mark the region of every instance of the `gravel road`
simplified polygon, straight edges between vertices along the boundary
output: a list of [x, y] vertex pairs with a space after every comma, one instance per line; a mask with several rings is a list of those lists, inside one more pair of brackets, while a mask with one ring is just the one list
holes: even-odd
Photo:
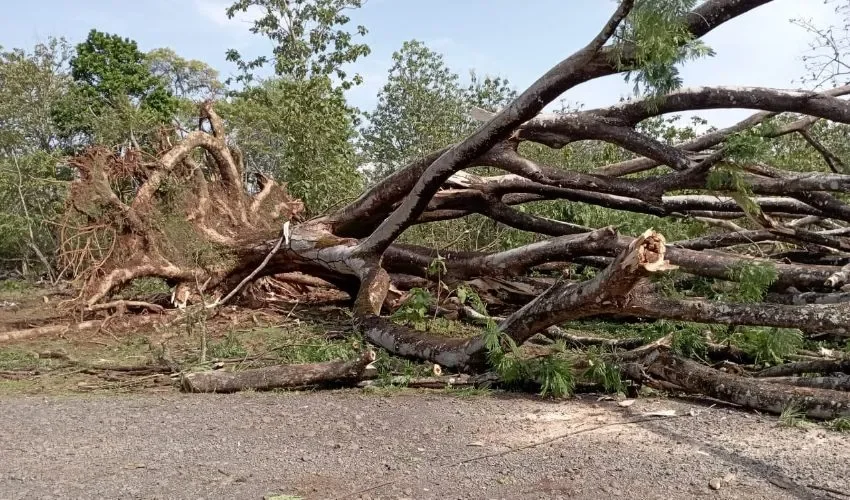
[[[24, 397], [0, 399], [0, 499], [36, 498], [181, 499], [259, 499], [282, 495], [321, 499], [344, 498], [534, 499], [539, 498], [721, 498], [725, 499], [846, 498], [828, 490], [850, 492], [850, 436], [822, 430], [779, 427], [776, 419], [687, 401], [642, 398], [628, 408], [590, 398], [553, 403], [520, 396], [461, 397], [430, 393], [381, 396], [354, 391], [330, 391], [313, 393], [246, 393], [234, 395], [154, 395], [67, 397]], [[647, 420], [643, 412], [671, 409], [685, 417]]]

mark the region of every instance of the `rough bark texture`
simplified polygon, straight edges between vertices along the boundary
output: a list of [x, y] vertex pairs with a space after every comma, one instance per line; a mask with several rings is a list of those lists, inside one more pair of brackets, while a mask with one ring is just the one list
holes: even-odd
[[778, 414], [787, 408], [794, 407], [803, 412], [810, 418], [827, 419], [850, 416], [850, 394], [827, 390], [799, 387], [790, 387], [762, 382], [752, 379], [728, 374], [666, 352], [658, 351], [652, 360], [648, 360], [646, 370], [651, 375], [672, 383], [688, 392], [702, 394], [748, 408]]
[[376, 357], [374, 351], [367, 350], [357, 359], [350, 361], [340, 361], [321, 363], [294, 365], [280, 365], [233, 372], [223, 371], [210, 371], [189, 373], [182, 376], [181, 385], [185, 392], [219, 393], [230, 393], [248, 389], [255, 390], [268, 390], [282, 388], [303, 388], [312, 386], [335, 385], [354, 385], [360, 380], [365, 369]]

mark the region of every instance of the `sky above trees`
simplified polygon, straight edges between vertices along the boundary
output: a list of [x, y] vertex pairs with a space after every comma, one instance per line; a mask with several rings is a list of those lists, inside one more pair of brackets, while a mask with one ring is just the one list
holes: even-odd
[[[362, 9], [351, 13], [352, 25], [363, 24], [370, 30], [365, 39], [373, 52], [350, 68], [364, 76], [364, 84], [347, 91], [350, 103], [366, 110], [374, 108], [392, 62], [392, 54], [408, 39], [422, 40], [431, 49], [445, 54], [446, 63], [464, 79], [471, 68], [484, 75], [504, 76], [521, 91], [552, 64], [587, 41], [612, 8], [613, 2], [597, 0], [536, 0], [519, 5], [505, 0], [435, 0], [424, 3], [406, 0], [368, 0]], [[81, 0], [71, 3], [60, 0], [40, 0], [19, 4], [0, 21], [4, 35], [0, 42], [5, 47], [30, 47], [50, 36], [64, 36], [73, 42], [83, 39], [92, 27], [135, 39], [143, 51], [167, 45], [186, 58], [203, 60], [220, 71], [223, 77], [235, 73], [235, 67], [225, 60], [225, 52], [233, 47], [247, 56], [266, 54], [271, 49], [268, 41], [249, 32], [250, 13], [229, 20], [225, 13], [229, 0], [149, 0], [142, 2], [106, 0]], [[715, 57], [686, 64], [682, 72], [686, 86], [707, 85], [754, 85], [784, 88], [796, 87], [802, 72], [802, 59], [811, 38], [805, 31], [789, 22], [791, 18], [812, 18], [817, 24], [828, 24], [833, 15], [832, 7], [819, 0], [776, 0], [767, 8], [759, 8], [709, 34], [704, 40], [717, 52]], [[594, 106], [607, 104], [628, 93], [631, 87], [617, 75], [574, 89], [563, 97], [569, 102]], [[746, 115], [746, 111], [717, 111], [701, 115], [720, 126]]]

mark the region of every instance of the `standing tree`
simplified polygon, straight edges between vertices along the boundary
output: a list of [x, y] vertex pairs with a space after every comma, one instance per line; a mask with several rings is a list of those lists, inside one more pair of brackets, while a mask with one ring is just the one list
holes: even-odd
[[[758, 338], [772, 342], [790, 328], [809, 338], [846, 338], [850, 311], [845, 287], [850, 280], [849, 175], [822, 172], [796, 173], [753, 158], [752, 145], [796, 130], [815, 119], [850, 125], [850, 103], [838, 97], [850, 93], [846, 86], [822, 92], [745, 87], [706, 87], [675, 89], [675, 65], [701, 48], [698, 38], [771, 0], [708, 0], [684, 12], [690, 1], [622, 0], [608, 22], [589, 43], [557, 64], [463, 139], [415, 159], [342, 208], [303, 222], [297, 216], [300, 206], [270, 181], [251, 194], [245, 189], [243, 157], [225, 142], [224, 124], [210, 104], [202, 106], [202, 118], [210, 130], [197, 130], [152, 162], [95, 151], [75, 160], [82, 174], [71, 200], [97, 204], [106, 210], [87, 212], [118, 237], [115, 251], [99, 262], [82, 287], [82, 303], [91, 310], [117, 307], [109, 296], [135, 278], [155, 275], [170, 280], [180, 304], [214, 308], [238, 295], [242, 281], [295, 270], [321, 278], [351, 294], [354, 323], [367, 342], [400, 356], [432, 361], [449, 369], [475, 372], [493, 370], [501, 380], [535, 382], [547, 393], [569, 392], [569, 364], [557, 348], [549, 356], [521, 357], [523, 345], [540, 333], [584, 343], [557, 328], [565, 322], [602, 317], [661, 319], [732, 326], [774, 328]], [[849, 393], [828, 389], [841, 381], [802, 381], [795, 377], [774, 384], [722, 372], [680, 357], [687, 352], [729, 352], [711, 337], [664, 337], [634, 350], [618, 350], [603, 359], [634, 380], [708, 395], [748, 407], [777, 413], [791, 403], [818, 419], [850, 415]], [[541, 241], [497, 252], [455, 252], [398, 243], [400, 235], [416, 225], [466, 217], [474, 212], [520, 230], [550, 237]], [[662, 234], [648, 229], [635, 236], [622, 235], [610, 227], [595, 229], [527, 213], [522, 205], [547, 200], [590, 204], [626, 212], [673, 219], [700, 219], [723, 230], [669, 243]], [[443, 338], [392, 321], [382, 314], [392, 309], [391, 292], [411, 285], [448, 287], [453, 295], [435, 308], [486, 322], [485, 332], [470, 338]], [[574, 86], [623, 71], [638, 74], [649, 95], [605, 108], [541, 115], [543, 108]], [[763, 111], [736, 125], [672, 145], [642, 132], [639, 123], [666, 114], [717, 108], [743, 108]], [[635, 158], [597, 166], [592, 173], [558, 168], [520, 155], [520, 146], [531, 141], [555, 149], [587, 140], [605, 141], [630, 152]], [[113, 176], [129, 170], [147, 173], [132, 197], [111, 190]], [[175, 247], [193, 240], [216, 254], [205, 262], [188, 258]], [[171, 220], [182, 225], [179, 242], [156, 226], [165, 206], [172, 207]], [[783, 373], [834, 372], [838, 362], [782, 368]], [[480, 294], [478, 309], [463, 307], [471, 288]], [[790, 119], [779, 127], [762, 125], [779, 114]], [[469, 173], [474, 166], [501, 170], [499, 175]], [[571, 273], [577, 264], [596, 268], [589, 276]], [[659, 18], [658, 6], [677, 7]], [[764, 349], [774, 359], [778, 349]]]
[[239, 145], [247, 171], [262, 174], [286, 183], [291, 193], [303, 201], [312, 214], [321, 213], [344, 200], [356, 197], [364, 186], [356, 165], [356, 155], [351, 140], [354, 134], [354, 126], [351, 112], [341, 92], [331, 87], [328, 79], [321, 78], [299, 81], [280, 78], [264, 80], [257, 88], [242, 93], [230, 101], [219, 106], [235, 143]]
[[223, 83], [220, 82], [218, 71], [201, 61], [182, 58], [171, 49], [167, 48], [158, 48], [145, 54], [145, 58], [150, 74], [160, 80], [168, 91], [177, 98], [199, 102], [204, 100], [222, 98], [225, 90]]
[[[287, 184], [290, 190], [305, 202], [310, 214], [316, 214], [356, 196], [363, 185], [352, 143], [359, 112], [347, 104], [343, 91], [362, 82], [360, 75], [349, 76], [343, 67], [370, 53], [368, 46], [354, 41], [355, 35], [343, 29], [351, 21], [344, 11], [361, 7], [361, 0], [238, 0], [226, 10], [229, 17], [249, 9], [258, 9], [262, 14], [254, 21], [251, 31], [267, 38], [274, 44], [273, 55], [246, 60], [237, 50], [228, 50], [227, 59], [236, 63], [241, 73], [235, 80], [245, 87], [221, 110], [241, 149], [242, 157], [248, 170]], [[257, 79], [253, 73], [269, 63], [273, 65], [275, 77], [264, 80]], [[366, 35], [364, 26], [357, 26], [356, 35]]]
[[164, 124], [169, 124], [176, 113], [178, 102], [160, 78], [153, 74], [144, 54], [138, 48], [135, 42], [117, 35], [91, 30], [86, 40], [77, 46], [76, 53], [70, 60], [71, 73], [74, 85], [68, 96], [53, 109], [54, 121], [64, 134], [76, 144], [119, 144], [123, 142], [142, 141], [142, 136], [156, 132]]
[[378, 104], [374, 112], [365, 114], [370, 124], [364, 128], [362, 146], [367, 160], [373, 164], [372, 176], [378, 181], [413, 160], [461, 138], [475, 127], [476, 123], [469, 118], [472, 108], [498, 109], [506, 105], [515, 95], [504, 79], [487, 77], [482, 81], [473, 73], [468, 88], [461, 87], [458, 76], [444, 63], [443, 56], [429, 49], [420, 41], [405, 41], [401, 49], [393, 54], [393, 65], [389, 71], [388, 80], [378, 96]]
[[[272, 61], [266, 56], [262, 56], [246, 61], [237, 50], [228, 50], [227, 59], [235, 63], [243, 73], [236, 79], [248, 85], [253, 79], [253, 71], [271, 62], [277, 75], [297, 80], [335, 76], [344, 90], [362, 82], [362, 78], [356, 74], [350, 78], [343, 66], [369, 54], [370, 50], [366, 44], [354, 43], [354, 35], [342, 28], [351, 21], [344, 11], [362, 7], [363, 0], [238, 0], [227, 9], [229, 19], [239, 12], [244, 12], [251, 8], [259, 9], [263, 14], [252, 24], [251, 32], [267, 37], [275, 46]], [[357, 26], [356, 34], [362, 37], [368, 32], [364, 26]]]
[[4, 263], [4, 269], [11, 262], [25, 273], [31, 262], [38, 264], [51, 276], [53, 264], [50, 258], [56, 245], [50, 226], [62, 205], [65, 193], [63, 180], [69, 180], [68, 171], [59, 166], [59, 151], [63, 144], [51, 118], [49, 110], [66, 96], [70, 82], [67, 67], [71, 52], [69, 45], [63, 39], [50, 39], [45, 43], [36, 45], [31, 53], [20, 49], [0, 53], [0, 232], [4, 235], [0, 244], [0, 257]]

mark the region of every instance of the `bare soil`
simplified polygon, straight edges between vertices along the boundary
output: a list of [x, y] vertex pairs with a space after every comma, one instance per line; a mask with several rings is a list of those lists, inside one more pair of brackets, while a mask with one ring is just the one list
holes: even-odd
[[[847, 470], [850, 448], [847, 436], [820, 429], [781, 428], [775, 419], [703, 404], [661, 399], [641, 399], [629, 408], [590, 397], [555, 403], [524, 397], [492, 396], [461, 397], [429, 393], [365, 394], [355, 390], [314, 393], [246, 393], [235, 395], [152, 395], [69, 397], [13, 397], [2, 400], [3, 424], [0, 428], [0, 498], [193, 498], [260, 498], [286, 494], [304, 498], [625, 498], [722, 498], [727, 499], [843, 498], [825, 489], [850, 492]], [[642, 412], [673, 408], [683, 417], [646, 420]]]

